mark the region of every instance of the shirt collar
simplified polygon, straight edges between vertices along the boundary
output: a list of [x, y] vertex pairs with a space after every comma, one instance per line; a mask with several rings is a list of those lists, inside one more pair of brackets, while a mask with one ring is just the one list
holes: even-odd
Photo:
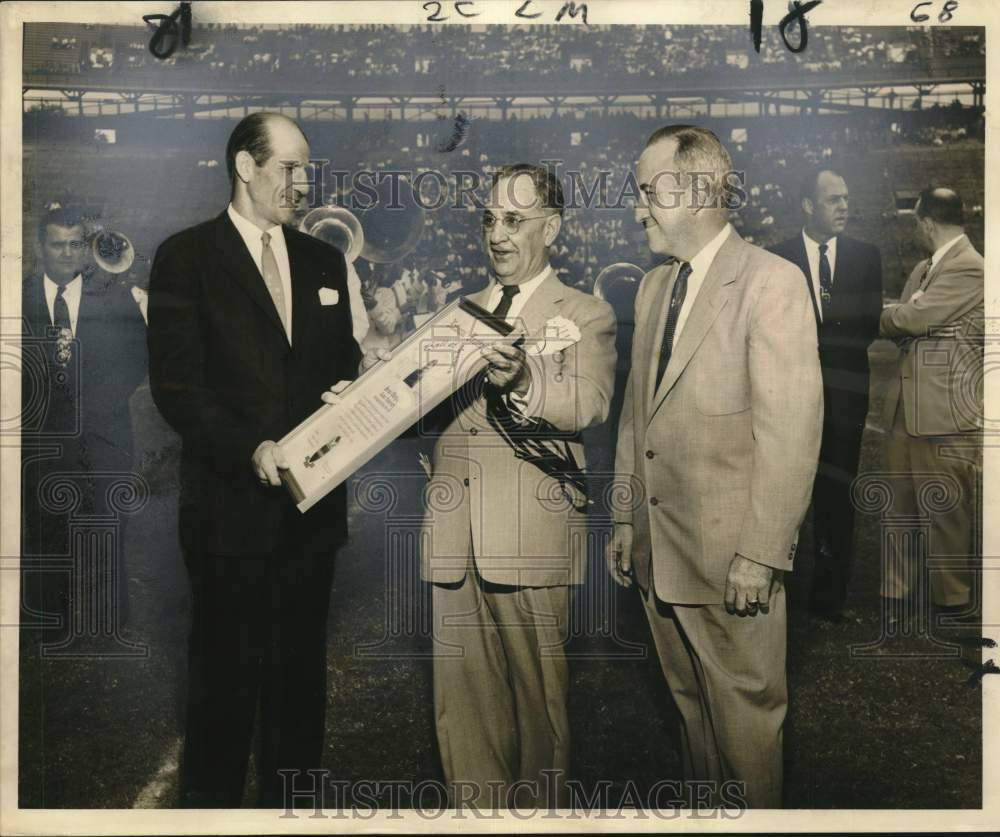
[[[66, 284], [63, 294], [63, 298], [73, 298], [79, 296], [82, 286], [82, 274], [78, 274]], [[43, 281], [47, 289], [51, 291], [53, 298], [58, 291], [59, 285], [46, 274], [48, 273], [43, 273]]]
[[715, 257], [727, 239], [732, 229], [731, 225], [727, 222], [717, 235], [702, 248], [690, 261], [691, 271], [700, 275], [706, 273]]
[[[802, 236], [807, 250], [818, 253], [821, 244], [809, 236], [803, 227]], [[836, 253], [837, 241], [837, 236], [833, 236], [824, 243], [827, 245], [827, 253], [832, 256]]]
[[[519, 290], [518, 295], [526, 300], [548, 276], [552, 272], [552, 268], [550, 264], [546, 264], [545, 268], [539, 273], [532, 278], [518, 285]], [[496, 285], [502, 287], [501, 283], [497, 280]]]
[[[231, 202], [227, 209], [228, 216], [236, 227], [241, 236], [249, 244], [252, 240], [258, 248], [262, 246], [261, 242], [262, 230], [236, 210]], [[272, 242], [284, 242], [281, 225], [274, 225], [266, 231], [270, 234]]]
[[931, 257], [931, 265], [937, 265], [948, 251], [965, 235], [963, 232], [947, 242], [936, 250]]

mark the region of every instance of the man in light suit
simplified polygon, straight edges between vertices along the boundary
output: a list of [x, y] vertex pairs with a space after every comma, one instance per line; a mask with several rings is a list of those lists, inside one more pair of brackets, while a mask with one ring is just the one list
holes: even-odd
[[[612, 395], [615, 360], [615, 317], [607, 303], [561, 284], [548, 261], [548, 250], [559, 233], [564, 200], [558, 178], [540, 167], [520, 163], [498, 172], [483, 220], [483, 237], [494, 277], [487, 287], [469, 299], [515, 326], [525, 345], [504, 345], [487, 352], [488, 374], [446, 406], [444, 428], [435, 444], [428, 488], [421, 576], [432, 584], [436, 729], [445, 777], [458, 801], [487, 808], [545, 805], [565, 799], [560, 780], [546, 781], [543, 770], [565, 771], [569, 768], [568, 669], [562, 646], [567, 637], [570, 587], [583, 582], [586, 545], [585, 461], [580, 431], [606, 419]], [[550, 354], [539, 339], [551, 333], [557, 318], [578, 331], [577, 343]]]
[[361, 353], [354, 339], [345, 260], [339, 251], [288, 226], [305, 192], [301, 173], [309, 158], [308, 141], [295, 123], [279, 114], [260, 112], [241, 119], [230, 136], [226, 156], [232, 187], [231, 204], [218, 217], [169, 237], [157, 250], [150, 281], [148, 337], [151, 393], [161, 413], [182, 437], [180, 535], [192, 588], [192, 629], [189, 651], [190, 676], [181, 782], [181, 807], [240, 807], [259, 700], [261, 733], [258, 770], [259, 807], [283, 807], [288, 800], [280, 770], [300, 771], [295, 786], [311, 785], [305, 770], [321, 767], [326, 699], [326, 626], [335, 551], [347, 535], [345, 489], [337, 488], [306, 515], [297, 511], [279, 476], [287, 464], [276, 441], [321, 406], [321, 396], [333, 383], [356, 377]]
[[[935, 565], [929, 575], [932, 602], [942, 613], [973, 618], [978, 605], [972, 561], [977, 557], [976, 539], [979, 477], [981, 472], [984, 299], [984, 260], [965, 235], [962, 200], [952, 189], [938, 188], [922, 191], [915, 208], [919, 238], [933, 255], [917, 264], [903, 289], [900, 303], [886, 308], [881, 315], [881, 333], [899, 346], [899, 356], [885, 404], [885, 426], [890, 428], [887, 444], [888, 471], [908, 478], [893, 481], [893, 515], [929, 515], [928, 553]], [[886, 558], [882, 588], [891, 622], [905, 617], [901, 603], [910, 597], [924, 568], [916, 565], [917, 552], [892, 550]], [[944, 478], [946, 490], [954, 502], [951, 509], [922, 509], [917, 499], [929, 481]]]
[[781, 574], [792, 569], [798, 529], [806, 511], [817, 463], [822, 419], [822, 392], [815, 322], [806, 282], [795, 265], [744, 242], [728, 223], [732, 172], [729, 154], [710, 130], [675, 124], [655, 131], [638, 161], [637, 178], [642, 196], [635, 213], [653, 253], [673, 258], [644, 276], [636, 301], [636, 328], [616, 454], [616, 479], [630, 487], [630, 501], [614, 510], [615, 530], [608, 552], [609, 572], [622, 585], [638, 584], [662, 667], [682, 719], [682, 759], [686, 779], [742, 782], [745, 801], [752, 807], [779, 807], [782, 793], [782, 732], [786, 709], [786, 613]]
[[809, 607], [818, 617], [834, 622], [843, 622], [853, 547], [854, 509], [850, 486], [857, 475], [863, 431], [868, 410], [869, 372], [868, 348], [877, 336], [882, 306], [882, 277], [880, 253], [875, 246], [843, 234], [848, 216], [849, 193], [845, 179], [829, 168], [812, 169], [801, 182], [800, 199], [805, 222], [801, 233], [770, 249], [799, 267], [807, 279], [816, 318], [824, 389], [824, 423], [819, 465], [812, 498], [815, 548], [815, 563]]

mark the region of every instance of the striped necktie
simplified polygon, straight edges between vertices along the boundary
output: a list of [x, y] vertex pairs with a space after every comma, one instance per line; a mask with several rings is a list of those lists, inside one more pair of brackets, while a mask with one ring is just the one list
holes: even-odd
[[262, 272], [265, 283], [277, 311], [283, 327], [287, 336], [288, 328], [283, 286], [276, 258], [270, 245], [271, 237], [269, 233], [263, 231], [261, 238], [263, 247], [262, 254]]

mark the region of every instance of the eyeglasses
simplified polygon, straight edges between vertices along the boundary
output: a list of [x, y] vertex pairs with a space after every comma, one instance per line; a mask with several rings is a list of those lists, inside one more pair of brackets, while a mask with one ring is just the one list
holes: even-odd
[[[507, 233], [512, 235], [517, 233], [523, 221], [533, 220], [550, 217], [545, 215], [537, 216], [522, 216], [512, 213], [506, 213], [499, 219], [504, 229]], [[488, 231], [493, 229], [498, 219], [491, 213], [487, 212], [483, 214], [482, 223], [483, 228]]]

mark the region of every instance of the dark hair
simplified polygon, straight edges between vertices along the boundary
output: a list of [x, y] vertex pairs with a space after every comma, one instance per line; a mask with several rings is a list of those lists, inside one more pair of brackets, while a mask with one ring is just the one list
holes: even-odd
[[562, 217], [565, 205], [564, 192], [560, 180], [553, 170], [532, 164], [524, 163], [504, 165], [493, 174], [494, 185], [502, 178], [511, 178], [521, 174], [529, 175], [542, 206], [547, 209], [554, 210]]
[[267, 125], [270, 120], [279, 115], [273, 112], [261, 111], [250, 114], [242, 119], [235, 127], [230, 135], [226, 150], [226, 164], [230, 182], [234, 182], [235, 174], [235, 161], [237, 154], [241, 151], [248, 151], [258, 166], [264, 165], [272, 155]]
[[828, 166], [817, 166], [808, 170], [801, 179], [799, 183], [799, 195], [800, 201], [806, 199], [814, 200], [818, 180], [822, 173], [829, 173], [834, 175], [843, 179], [841, 174], [834, 169]]
[[673, 124], [658, 129], [647, 139], [646, 148], [665, 140], [674, 139], [677, 144], [674, 154], [674, 159], [679, 171], [685, 174], [696, 172], [712, 175], [710, 197], [722, 199], [721, 206], [729, 209], [731, 187], [727, 179], [732, 171], [732, 160], [728, 151], [715, 134], [709, 129], [687, 124]]
[[47, 237], [47, 229], [50, 225], [65, 228], [70, 228], [84, 225], [84, 214], [81, 208], [56, 206], [46, 210], [39, 219], [37, 230], [37, 237], [39, 242], [44, 244]]
[[954, 226], [964, 226], [964, 208], [962, 200], [958, 193], [951, 189], [929, 187], [920, 192], [916, 208], [916, 215], [920, 218], [929, 218], [940, 224]]

